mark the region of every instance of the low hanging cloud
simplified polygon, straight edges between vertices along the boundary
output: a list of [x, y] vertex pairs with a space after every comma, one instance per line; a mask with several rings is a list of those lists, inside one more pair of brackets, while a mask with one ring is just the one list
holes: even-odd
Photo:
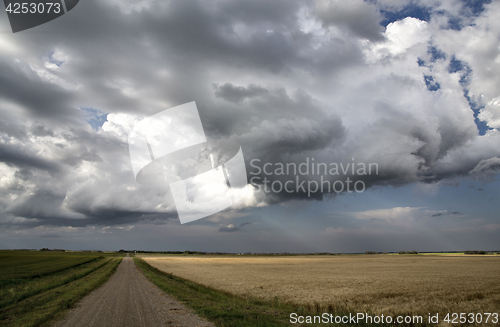
[[233, 224], [228, 224], [230, 225], [220, 227], [218, 231], [221, 232], [234, 232], [239, 230], [243, 227], [252, 223], [248, 222], [244, 222], [237, 226], [236, 226]]
[[250, 84], [248, 87], [236, 86], [230, 83], [225, 83], [224, 85], [214, 84], [213, 83], [214, 93], [217, 98], [221, 98], [227, 101], [231, 102], [238, 103], [246, 99], [260, 96], [269, 93], [266, 89], [257, 85]]
[[433, 214], [432, 213], [432, 217], [437, 217], [451, 215], [461, 215], [461, 213], [457, 211], [443, 211], [445, 212], [440, 212]]
[[450, 211], [446, 210], [442, 211], [437, 211], [419, 207], [395, 207], [388, 209], [377, 209], [350, 213], [349, 215], [356, 219], [370, 221], [368, 220], [376, 221], [380, 221], [388, 223], [405, 223], [413, 221], [424, 220], [430, 217], [436, 217], [452, 215], [463, 215], [457, 211]]

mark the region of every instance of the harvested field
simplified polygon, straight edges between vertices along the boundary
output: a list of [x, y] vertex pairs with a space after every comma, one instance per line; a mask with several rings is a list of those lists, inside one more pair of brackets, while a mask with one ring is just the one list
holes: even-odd
[[226, 257], [162, 256], [143, 255], [142, 258], [151, 265], [163, 271], [218, 289], [241, 295], [269, 299], [276, 297], [280, 300], [306, 304], [318, 303], [322, 306], [345, 307], [356, 311], [365, 310], [372, 310], [377, 313], [393, 314], [407, 312], [424, 314], [438, 312], [442, 313], [455, 312], [500, 312], [500, 256], [470, 256], [368, 255], [260, 257]]

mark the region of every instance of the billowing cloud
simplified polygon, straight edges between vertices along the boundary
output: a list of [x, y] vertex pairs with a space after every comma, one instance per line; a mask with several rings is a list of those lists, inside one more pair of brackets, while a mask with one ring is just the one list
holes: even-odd
[[365, 38], [373, 41], [382, 40], [382, 35], [383, 27], [379, 24], [382, 19], [382, 16], [376, 6], [367, 2], [360, 0], [351, 0], [347, 1], [333, 0], [320, 0], [316, 2], [314, 11], [326, 26], [331, 25], [340, 27], [344, 27], [358, 37]]
[[[4, 33], [0, 38], [0, 222], [6, 224], [81, 226], [127, 224], [139, 221], [166, 221], [177, 216], [169, 186], [149, 187], [137, 183], [132, 172], [127, 140], [132, 127], [146, 117], [180, 104], [196, 100], [206, 137], [223, 142], [234, 140], [241, 144], [249, 179], [258, 175], [255, 185], [263, 186], [264, 181], [284, 183], [297, 178], [309, 185], [362, 180], [366, 188], [391, 185], [400, 186], [415, 182], [434, 183], [444, 179], [479, 175], [491, 181], [497, 173], [500, 154], [499, 56], [500, 4], [492, 2], [477, 10], [449, 1], [438, 4], [422, 0], [430, 15], [426, 20], [413, 17], [401, 17], [381, 26], [388, 13], [402, 11], [409, 2], [379, 1], [330, 1], [311, 2], [296, 1], [211, 2], [191, 1], [110, 2], [88, 1], [63, 19], [55, 20], [45, 26], [55, 31], [42, 40], [38, 34], [11, 35]], [[313, 190], [288, 192], [277, 190], [267, 193], [248, 187], [244, 200], [235, 210], [271, 205], [299, 198], [321, 200], [324, 196], [343, 192]], [[376, 164], [376, 174], [364, 174], [350, 168], [339, 174], [276, 174], [279, 164], [299, 165], [314, 158], [315, 163], [336, 164], [339, 172], [349, 164]], [[391, 217], [391, 213], [411, 217], [422, 211], [402, 208], [389, 212], [369, 212], [372, 218]], [[273, 174], [257, 173], [250, 163], [256, 159], [273, 167]], [[459, 28], [449, 28], [449, 18], [463, 15]], [[235, 231], [243, 226], [226, 223], [219, 231]]]

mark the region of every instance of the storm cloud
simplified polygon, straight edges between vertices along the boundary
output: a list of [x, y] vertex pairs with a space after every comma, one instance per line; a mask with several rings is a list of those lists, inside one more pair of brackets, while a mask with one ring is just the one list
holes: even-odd
[[[43, 26], [44, 33], [0, 33], [0, 225], [113, 226], [143, 221], [151, 223], [166, 222], [178, 217], [169, 188], [153, 188], [136, 183], [131, 167], [127, 139], [132, 127], [143, 118], [183, 103], [196, 101], [206, 135], [213, 140], [236, 140], [242, 147], [249, 179], [255, 176], [249, 163], [256, 158], [262, 164], [293, 163], [297, 165], [313, 158], [318, 163], [377, 163], [377, 174], [355, 176], [351, 173], [324, 176], [331, 183], [354, 177], [369, 188], [407, 185], [413, 183], [435, 184], [452, 179], [471, 177], [491, 182], [499, 172], [500, 142], [500, 66], [499, 61], [500, 3], [484, 3], [479, 11], [452, 0], [437, 4], [422, 0], [421, 5], [429, 9], [427, 19], [407, 16], [387, 21], [388, 12], [402, 13], [406, 7], [391, 1], [193, 1], [84, 1], [68, 14]], [[296, 199], [321, 201], [337, 192], [264, 192], [254, 189], [235, 210], [281, 205]], [[218, 232], [240, 231], [247, 223], [226, 224]], [[296, 176], [272, 175], [260, 177], [283, 183]], [[320, 181], [320, 175], [299, 176], [304, 181]], [[463, 17], [455, 28], [450, 28], [449, 19]], [[453, 211], [442, 211], [431, 216], [459, 215]], [[7, 31], [8, 23], [3, 12], [0, 28]]]

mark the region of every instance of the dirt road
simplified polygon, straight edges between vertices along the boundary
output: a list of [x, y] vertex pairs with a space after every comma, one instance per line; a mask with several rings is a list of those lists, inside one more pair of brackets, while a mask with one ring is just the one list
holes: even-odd
[[123, 260], [112, 277], [102, 286], [83, 299], [63, 320], [56, 323], [56, 327], [63, 327], [118, 326], [122, 327], [151, 326], [184, 326], [188, 327], [203, 326], [215, 326], [193, 314], [185, 307], [170, 297], [149, 281], [139, 272], [132, 259], [127, 256]]

